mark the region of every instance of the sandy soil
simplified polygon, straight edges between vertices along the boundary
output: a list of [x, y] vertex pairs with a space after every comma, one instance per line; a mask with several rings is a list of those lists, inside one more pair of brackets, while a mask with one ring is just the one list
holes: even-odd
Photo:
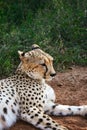
[[[60, 104], [61, 102], [61, 104], [76, 105], [80, 105], [87, 104], [87, 67], [73, 67], [71, 68], [65, 72], [63, 73], [58, 73], [55, 77], [49, 84], [52, 86], [53, 86], [54, 90], [55, 90], [57, 99], [56, 102]], [[72, 116], [68, 117], [51, 117], [55, 120], [59, 123], [60, 123], [65, 126], [69, 128], [69, 130], [87, 130], [87, 119], [83, 117], [77, 116]], [[39, 130], [37, 129], [31, 125], [27, 123], [22, 121], [18, 121], [12, 128], [9, 129], [12, 130]]]

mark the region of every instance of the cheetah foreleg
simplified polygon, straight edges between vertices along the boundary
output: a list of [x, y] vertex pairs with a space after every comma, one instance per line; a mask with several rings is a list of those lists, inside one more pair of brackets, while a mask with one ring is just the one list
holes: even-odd
[[87, 105], [80, 106], [76, 106], [62, 105], [58, 104], [58, 105], [52, 102], [53, 101], [48, 101], [45, 106], [44, 109], [45, 113], [50, 115], [61, 116], [67, 116], [74, 115], [87, 116]]
[[37, 108], [35, 107], [31, 108], [30, 107], [28, 111], [23, 111], [21, 114], [21, 119], [25, 121], [34, 125], [34, 126], [43, 130], [68, 130], [68, 129], [55, 122], [56, 121], [52, 120], [52, 118], [45, 114]]

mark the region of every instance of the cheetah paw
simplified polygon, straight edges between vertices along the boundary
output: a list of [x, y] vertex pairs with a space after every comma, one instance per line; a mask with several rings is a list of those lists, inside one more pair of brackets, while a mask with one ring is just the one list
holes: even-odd
[[87, 105], [82, 106], [84, 107], [82, 114], [82, 117], [83, 115], [86, 119], [87, 117]]
[[63, 126], [61, 126], [57, 128], [59, 129], [57, 130], [69, 130], [69, 129]]

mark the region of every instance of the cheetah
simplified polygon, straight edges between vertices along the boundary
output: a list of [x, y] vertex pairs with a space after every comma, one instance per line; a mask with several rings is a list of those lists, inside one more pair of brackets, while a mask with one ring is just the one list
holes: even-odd
[[71, 106], [67, 105], [55, 104], [55, 99], [56, 99], [54, 91], [51, 86], [49, 86], [46, 82], [47, 80], [51, 80], [56, 74], [56, 73], [53, 67], [53, 57], [51, 56], [47, 53], [41, 50], [39, 46], [35, 44], [34, 44], [31, 51], [25, 53], [21, 51], [18, 51], [19, 57], [21, 62], [18, 67], [14, 75], [5, 79], [0, 80], [0, 130], [8, 129], [10, 127], [19, 119], [21, 119], [29, 123], [30, 123], [36, 127], [43, 130], [67, 130], [69, 129], [61, 125], [51, 118], [50, 115], [61, 116], [73, 115], [77, 115], [86, 116], [87, 114], [87, 105], [81, 106]]

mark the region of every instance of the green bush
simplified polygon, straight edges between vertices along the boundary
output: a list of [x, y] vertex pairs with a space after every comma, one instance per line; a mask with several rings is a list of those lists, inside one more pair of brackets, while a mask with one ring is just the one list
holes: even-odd
[[51, 54], [54, 58], [54, 65], [57, 71], [58, 70], [66, 69], [66, 67], [73, 65], [87, 65], [87, 12], [86, 8], [87, 8], [86, 2], [85, 0], [81, 1], [80, 0], [76, 1], [76, 0], [72, 1], [66, 0], [46, 0], [48, 1], [40, 0], [27, 0], [17, 1], [1, 0], [0, 3], [0, 71], [0, 76], [5, 75], [3, 76], [7, 76], [13, 73], [18, 65], [20, 61], [19, 60], [17, 52], [18, 50], [22, 50], [26, 51], [30, 50], [31, 45], [35, 43], [41, 46], [42, 49], [47, 52]]

